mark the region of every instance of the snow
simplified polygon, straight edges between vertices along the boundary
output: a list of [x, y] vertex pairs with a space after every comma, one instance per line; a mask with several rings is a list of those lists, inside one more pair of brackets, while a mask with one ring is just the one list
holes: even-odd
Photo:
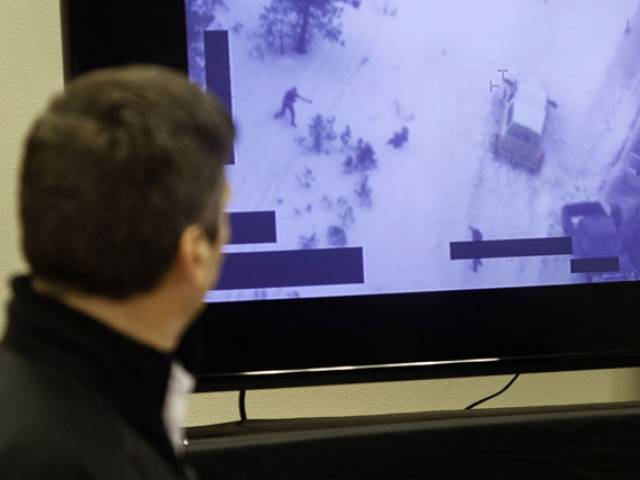
[[[307, 55], [276, 56], [258, 48], [258, 17], [267, 0], [232, 0], [218, 18], [221, 29], [242, 23], [242, 30], [231, 33], [233, 100], [240, 136], [236, 151], [237, 164], [226, 170], [233, 190], [231, 211], [274, 209], [277, 213], [278, 244], [269, 245], [229, 246], [227, 252], [299, 249], [301, 236], [317, 235], [320, 249], [328, 247], [328, 228], [338, 226], [346, 205], [353, 208], [355, 223], [345, 229], [348, 245], [364, 247], [366, 284], [210, 293], [207, 300], [306, 297], [488, 288], [572, 283], [583, 280], [570, 274], [568, 257], [488, 259], [477, 273], [472, 273], [470, 262], [449, 260], [449, 242], [470, 240], [469, 225], [481, 229], [485, 240], [561, 236], [560, 212], [565, 203], [602, 200], [602, 188], [611, 174], [613, 162], [638, 111], [640, 94], [631, 86], [639, 70], [622, 53], [635, 34], [624, 34], [628, 18], [635, 32], [640, 0], [364, 0], [359, 10], [346, 7], [343, 15], [344, 46], [318, 38]], [[546, 158], [540, 173], [535, 176], [494, 159], [490, 151], [492, 84], [501, 83], [500, 69], [507, 69], [509, 77], [534, 78], [559, 108], [549, 110], [544, 142]], [[306, 136], [309, 123], [315, 115], [335, 116], [338, 135], [348, 124], [355, 136], [373, 144], [379, 167], [369, 173], [373, 204], [361, 207], [354, 192], [360, 176], [343, 174], [340, 140], [325, 154], [313, 154], [301, 147], [295, 139]], [[298, 129], [289, 126], [288, 118], [273, 120], [284, 92], [294, 86], [314, 104], [296, 103]], [[410, 129], [409, 141], [398, 150], [386, 144], [389, 138], [405, 125]], [[540, 112], [523, 112], [532, 126], [541, 125]], [[307, 188], [298, 179], [310, 168], [314, 179]]]

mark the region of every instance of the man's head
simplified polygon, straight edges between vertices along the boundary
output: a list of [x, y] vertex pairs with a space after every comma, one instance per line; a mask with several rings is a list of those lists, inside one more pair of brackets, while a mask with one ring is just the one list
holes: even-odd
[[217, 101], [192, 84], [182, 75], [162, 68], [141, 66], [99, 71], [73, 81], [36, 121], [27, 139], [20, 182], [20, 211], [23, 228], [23, 248], [35, 278], [61, 289], [117, 300], [124, 300], [151, 292], [172, 274], [174, 281], [189, 284], [194, 295], [212, 286], [217, 276], [220, 260], [220, 248], [228, 238], [228, 228], [223, 210], [226, 199], [226, 186], [223, 167], [234, 138], [234, 130], [230, 117]]

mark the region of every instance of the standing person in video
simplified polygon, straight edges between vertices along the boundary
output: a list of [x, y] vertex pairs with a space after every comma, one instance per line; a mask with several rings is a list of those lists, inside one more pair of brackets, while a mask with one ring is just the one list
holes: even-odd
[[312, 103], [312, 101], [299, 95], [296, 87], [295, 86], [285, 92], [282, 101], [281, 109], [274, 114], [274, 118], [282, 118], [286, 112], [289, 112], [291, 117], [291, 125], [297, 128], [295, 110], [294, 106], [295, 102], [299, 99], [307, 103]]
[[230, 235], [225, 208], [228, 192], [223, 169], [234, 139], [234, 126], [224, 108], [180, 73], [158, 67], [139, 66], [98, 71], [70, 82], [34, 123], [26, 141], [21, 168], [19, 200], [22, 246], [31, 273], [14, 279], [6, 336], [0, 344], [0, 479], [37, 480], [83, 479], [88, 480], [185, 480], [193, 478], [183, 459], [183, 414], [194, 380], [177, 358], [177, 348], [185, 332], [203, 306], [203, 295], [216, 284], [222, 259], [221, 250]]
[[[470, 226], [469, 228], [471, 232], [472, 237], [472, 241], [479, 242], [483, 241], [483, 236], [480, 230], [476, 227]], [[481, 258], [474, 258], [472, 261], [472, 270], [476, 273], [483, 264]]]

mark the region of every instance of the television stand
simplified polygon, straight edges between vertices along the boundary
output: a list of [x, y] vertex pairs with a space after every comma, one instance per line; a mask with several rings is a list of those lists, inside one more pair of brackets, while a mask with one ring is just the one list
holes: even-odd
[[640, 478], [640, 402], [589, 405], [450, 411], [359, 417], [269, 420], [256, 420], [188, 429], [188, 458], [202, 478], [355, 479], [468, 479], [472, 478], [539, 479], [605, 479]]

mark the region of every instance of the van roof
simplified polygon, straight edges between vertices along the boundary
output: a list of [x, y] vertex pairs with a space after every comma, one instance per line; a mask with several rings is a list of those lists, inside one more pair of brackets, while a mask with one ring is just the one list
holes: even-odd
[[540, 85], [536, 82], [529, 80], [519, 82], [513, 100], [513, 117], [512, 122], [525, 127], [538, 134], [542, 134], [546, 118], [547, 110], [547, 95]]

